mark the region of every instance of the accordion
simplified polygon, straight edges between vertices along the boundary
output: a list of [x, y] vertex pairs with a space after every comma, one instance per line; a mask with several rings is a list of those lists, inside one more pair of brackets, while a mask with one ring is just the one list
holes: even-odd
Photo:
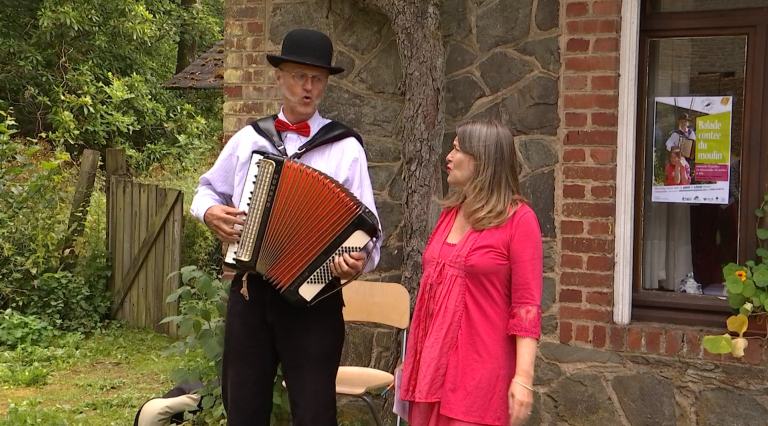
[[228, 266], [241, 272], [258, 273], [279, 290], [288, 301], [295, 305], [310, 305], [341, 288], [341, 281], [332, 275], [330, 266], [336, 256], [360, 251], [370, 242], [380, 236], [377, 216], [336, 180], [311, 167], [286, 158], [257, 151], [253, 151], [238, 209], [246, 211], [239, 242], [229, 244], [224, 262]]

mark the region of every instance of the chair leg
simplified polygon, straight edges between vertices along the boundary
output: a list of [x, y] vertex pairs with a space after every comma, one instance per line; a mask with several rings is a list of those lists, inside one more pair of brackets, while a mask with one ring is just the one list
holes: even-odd
[[366, 393], [366, 394], [359, 396], [358, 397], [365, 401], [367, 404], [374, 418], [374, 420], [377, 426], [383, 426], [381, 419], [380, 419], [375, 406], [373, 402], [373, 399], [370, 394]]

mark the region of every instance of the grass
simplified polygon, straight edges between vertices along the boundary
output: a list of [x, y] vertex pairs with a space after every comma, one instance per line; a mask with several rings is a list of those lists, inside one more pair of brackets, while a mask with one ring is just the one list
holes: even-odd
[[139, 329], [120, 323], [112, 323], [103, 330], [86, 337], [79, 335], [68, 335], [50, 347], [22, 346], [13, 350], [0, 350], [0, 426], [30, 425], [51, 426], [67, 425], [110, 425], [123, 426], [132, 424], [138, 408], [149, 399], [162, 395], [173, 387], [168, 375], [182, 362], [175, 354], [165, 357], [161, 354], [173, 343], [170, 338], [147, 329]]

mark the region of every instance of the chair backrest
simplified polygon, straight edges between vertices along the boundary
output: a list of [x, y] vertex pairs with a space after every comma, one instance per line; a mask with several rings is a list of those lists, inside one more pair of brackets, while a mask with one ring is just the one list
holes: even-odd
[[400, 284], [396, 283], [361, 281], [353, 281], [342, 288], [345, 306], [343, 310], [344, 320], [350, 322], [367, 322], [384, 324], [406, 330], [409, 324], [410, 314], [410, 297], [406, 288]]

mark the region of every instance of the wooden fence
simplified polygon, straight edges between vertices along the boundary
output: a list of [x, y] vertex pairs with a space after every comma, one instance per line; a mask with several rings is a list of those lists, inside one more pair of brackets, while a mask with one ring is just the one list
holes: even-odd
[[114, 296], [111, 314], [112, 318], [125, 320], [138, 326], [151, 328], [176, 337], [176, 327], [171, 324], [159, 324], [164, 317], [178, 314], [178, 303], [165, 303], [167, 296], [180, 286], [180, 278], [177, 273], [169, 279], [170, 274], [180, 269], [181, 253], [183, 195], [180, 190], [163, 188], [150, 184], [137, 183], [125, 177], [124, 154], [121, 150], [107, 150], [108, 207], [107, 240], [112, 262], [112, 276], [108, 287]]

